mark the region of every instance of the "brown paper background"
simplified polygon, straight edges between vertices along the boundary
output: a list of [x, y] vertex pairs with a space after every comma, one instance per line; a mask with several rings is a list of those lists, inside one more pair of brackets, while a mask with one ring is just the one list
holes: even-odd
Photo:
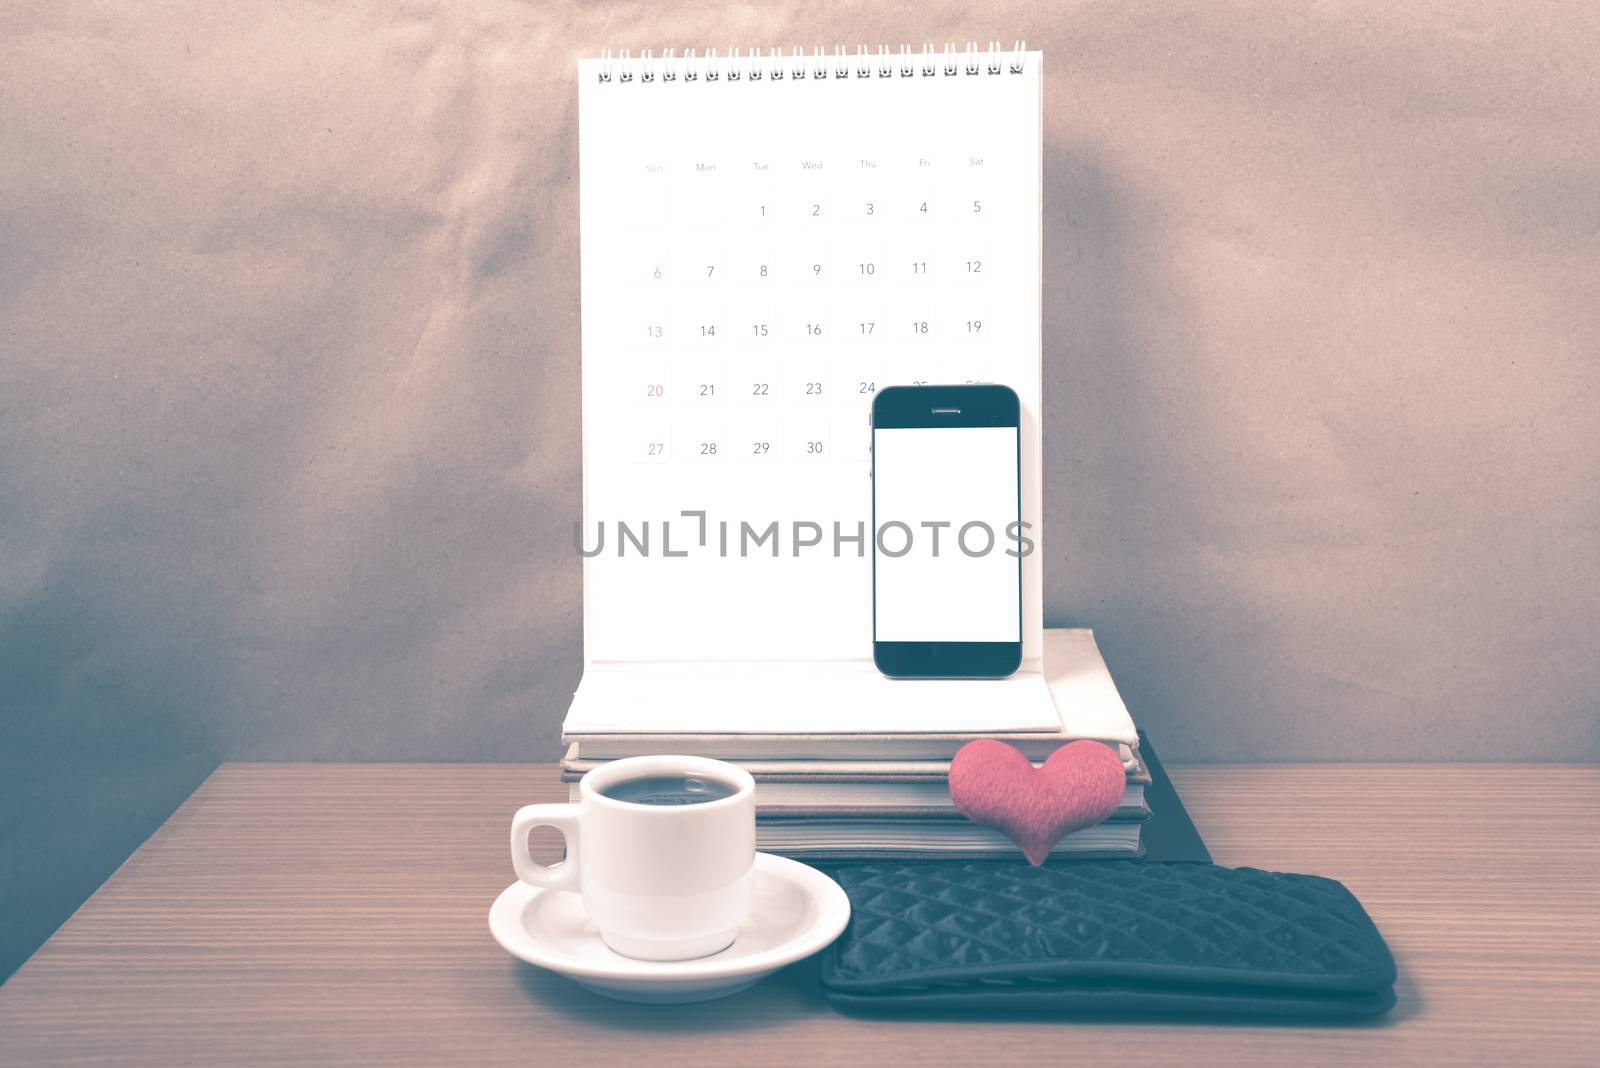
[[1592, 8], [1509, 5], [1190, 5], [936, 6], [892, 16], [849, 5], [324, 4], [12, 5], [3, 17], [0, 178], [4, 449], [0, 454], [0, 652], [26, 712], [87, 726], [145, 708], [209, 734], [229, 756], [547, 758], [580, 664], [580, 570], [569, 543], [579, 501], [575, 57], [600, 47], [1025, 38], [1046, 53], [1047, 617], [1096, 627], [1129, 700], [1174, 758], [1596, 756], [1600, 561], [1597, 228], [1600, 224], [1600, 41]]
[[49, 851], [67, 822], [96, 823], [111, 864], [218, 758], [532, 759], [555, 755], [559, 720], [580, 671], [580, 569], [569, 542], [579, 502], [575, 57], [601, 49], [1024, 39], [1046, 53], [1045, 186], [1047, 621], [1094, 626], [1131, 706], [1171, 759], [1600, 758], [1600, 330], [1600, 30], [1594, 5], [1502, 3], [927, 4], [877, 10], [861, 4], [274, 3], [8, 4], [0, 10], [0, 708], [5, 718], [10, 851]]

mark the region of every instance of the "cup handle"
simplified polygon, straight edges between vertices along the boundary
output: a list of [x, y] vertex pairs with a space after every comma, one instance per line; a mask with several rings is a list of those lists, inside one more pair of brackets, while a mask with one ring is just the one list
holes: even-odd
[[[510, 836], [510, 846], [514, 869], [522, 882], [552, 890], [574, 890], [578, 889], [579, 806], [567, 803], [525, 805], [513, 817]], [[566, 853], [564, 862], [554, 866], [541, 865], [533, 860], [528, 850], [528, 834], [534, 827], [551, 826], [560, 831], [565, 839]]]

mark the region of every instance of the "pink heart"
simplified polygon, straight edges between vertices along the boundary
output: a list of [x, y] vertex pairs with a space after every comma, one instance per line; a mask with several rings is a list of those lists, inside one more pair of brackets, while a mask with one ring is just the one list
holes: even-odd
[[949, 770], [948, 789], [957, 808], [973, 821], [997, 829], [1013, 840], [1034, 867], [1043, 863], [1053, 847], [1065, 834], [1103, 822], [1119, 808], [1125, 789], [1125, 770], [1117, 752], [1102, 743], [1080, 739], [1055, 750], [1041, 767], [1035, 769], [1017, 748], [993, 739], [979, 739], [965, 745], [956, 753]]

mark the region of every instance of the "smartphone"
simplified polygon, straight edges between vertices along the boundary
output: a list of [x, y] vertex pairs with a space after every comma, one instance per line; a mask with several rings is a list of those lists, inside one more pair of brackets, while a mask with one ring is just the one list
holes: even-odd
[[1020, 506], [1020, 405], [1015, 391], [997, 384], [890, 386], [877, 392], [872, 408], [873, 658], [880, 672], [894, 678], [1001, 678], [1015, 673], [1022, 659], [1021, 570], [1025, 539]]

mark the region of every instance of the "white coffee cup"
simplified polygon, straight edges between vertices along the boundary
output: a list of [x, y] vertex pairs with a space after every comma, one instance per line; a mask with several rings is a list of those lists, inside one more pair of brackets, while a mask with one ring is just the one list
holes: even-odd
[[[626, 758], [608, 762], [582, 776], [577, 803], [528, 805], [513, 817], [510, 840], [513, 865], [520, 879], [536, 887], [577, 892], [606, 944], [621, 955], [648, 960], [682, 960], [713, 954], [732, 944], [752, 908], [752, 870], [755, 854], [755, 784], [749, 773], [731, 764], [700, 757], [662, 755]], [[648, 804], [608, 797], [606, 792], [637, 779], [677, 777], [714, 781], [734, 790], [714, 800], [680, 804]], [[534, 862], [527, 849], [530, 829], [547, 825], [560, 830], [566, 841], [566, 861], [550, 868]]]

